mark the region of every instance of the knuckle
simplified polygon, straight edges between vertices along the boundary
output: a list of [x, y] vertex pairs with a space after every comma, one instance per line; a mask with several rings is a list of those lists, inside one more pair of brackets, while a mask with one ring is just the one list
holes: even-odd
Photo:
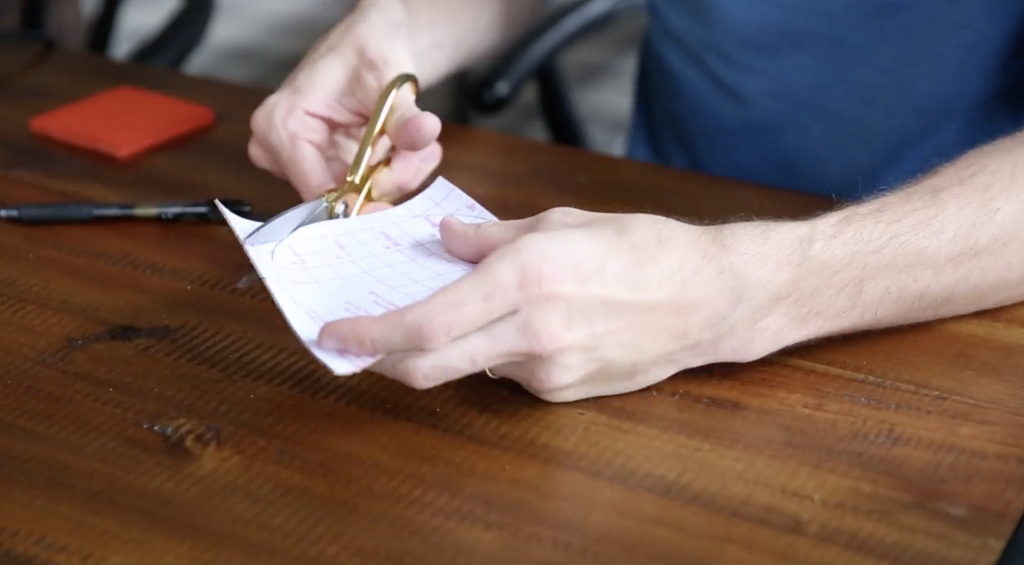
[[524, 318], [523, 337], [528, 353], [536, 357], [547, 358], [564, 351], [567, 347], [567, 333], [562, 331], [557, 319], [553, 316], [538, 313]]
[[247, 152], [249, 160], [255, 165], [263, 169], [267, 169], [270, 165], [267, 161], [266, 156], [261, 148], [258, 140], [255, 136], [250, 138], [247, 147]]
[[395, 370], [396, 374], [396, 379], [414, 390], [425, 390], [432, 387], [432, 381], [430, 377], [429, 370], [422, 362], [415, 358], [409, 358], [398, 363]]
[[302, 139], [313, 142], [319, 141], [318, 137], [324, 137], [325, 131], [320, 131], [323, 127], [318, 127], [316, 119], [308, 116], [303, 112], [297, 110], [297, 106], [291, 99], [292, 95], [283, 91], [278, 91], [263, 101], [250, 118], [250, 127], [254, 139], [267, 148], [278, 148], [283, 144], [289, 143], [295, 139]]
[[249, 124], [250, 129], [257, 138], [264, 139], [269, 139], [275, 129], [281, 114], [286, 105], [284, 101], [286, 94], [284, 91], [277, 91], [265, 98], [259, 105], [250, 117]]
[[540, 214], [539, 223], [541, 229], [554, 229], [573, 224], [578, 220], [581, 211], [571, 207], [561, 206], [546, 210]]
[[304, 138], [308, 137], [309, 129], [309, 118], [299, 112], [283, 111], [278, 113], [277, 120], [280, 126], [282, 132], [286, 138]]
[[254, 112], [250, 121], [250, 127], [258, 139], [272, 144], [276, 142], [281, 143], [296, 139], [300, 139], [321, 144], [328, 133], [326, 123], [302, 110], [302, 103], [293, 93], [279, 92], [272, 95]]
[[531, 233], [522, 237], [518, 243], [518, 272], [517, 289], [521, 296], [529, 299], [547, 295], [559, 288], [565, 279], [565, 270], [557, 256], [551, 251], [551, 247], [545, 240], [543, 234]]
[[575, 375], [560, 363], [542, 363], [536, 367], [530, 378], [530, 389], [534, 395], [546, 400], [556, 398], [576, 381]]
[[269, 106], [273, 103], [273, 95], [263, 101], [250, 116], [249, 123], [249, 127], [252, 133], [257, 136], [265, 135], [266, 123], [268, 120], [267, 115], [269, 110]]
[[422, 322], [413, 326], [411, 330], [412, 334], [412, 341], [415, 347], [425, 350], [430, 350], [441, 346], [448, 342], [452, 331], [443, 320], [437, 319]]
[[550, 393], [564, 389], [572, 384], [576, 380], [574, 374], [559, 364], [547, 364], [542, 369], [539, 376], [544, 387], [545, 393]]

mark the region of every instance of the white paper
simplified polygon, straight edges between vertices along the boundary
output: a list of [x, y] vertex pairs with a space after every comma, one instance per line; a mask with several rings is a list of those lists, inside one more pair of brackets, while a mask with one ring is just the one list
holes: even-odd
[[447, 180], [439, 178], [426, 189], [401, 205], [383, 211], [352, 218], [324, 221], [300, 228], [280, 242], [246, 245], [243, 239], [262, 224], [235, 215], [217, 201], [218, 206], [291, 328], [315, 357], [340, 376], [354, 374], [372, 365], [378, 357], [355, 356], [321, 349], [316, 342], [321, 327], [327, 322], [354, 316], [377, 315], [415, 303], [470, 272], [474, 266], [452, 256], [444, 249], [439, 236], [439, 223], [445, 216], [454, 216], [467, 223], [496, 220], [492, 214]]

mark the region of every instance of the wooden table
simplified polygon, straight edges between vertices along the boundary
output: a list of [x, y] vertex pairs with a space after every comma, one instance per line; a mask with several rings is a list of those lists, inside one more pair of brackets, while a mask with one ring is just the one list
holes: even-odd
[[[690, 371], [640, 393], [563, 405], [548, 405], [505, 383], [477, 377], [421, 393], [372, 375], [333, 378], [298, 344], [263, 289], [235, 287], [251, 266], [225, 226], [126, 224], [0, 228], [0, 563], [44, 564], [470, 563], [791, 564], [887, 563], [891, 564], [993, 564], [1024, 505], [1024, 309], [1012, 308], [952, 321], [831, 341], [754, 363]], [[0, 198], [6, 202], [69, 199], [247, 198], [266, 214], [298, 201], [290, 187], [249, 165], [245, 151], [249, 115], [265, 94], [149, 69], [132, 69], [85, 57], [60, 54], [0, 85]], [[503, 218], [528, 215], [559, 204], [603, 210], [651, 211], [719, 220], [741, 214], [802, 215], [825, 206], [817, 199], [561, 149], [450, 125], [443, 136], [447, 151], [442, 173]], [[30, 115], [122, 82], [185, 96], [218, 109], [220, 126], [201, 137], [124, 166], [29, 138], [25, 122]], [[4, 46], [0, 67], [28, 57], [27, 49]]]

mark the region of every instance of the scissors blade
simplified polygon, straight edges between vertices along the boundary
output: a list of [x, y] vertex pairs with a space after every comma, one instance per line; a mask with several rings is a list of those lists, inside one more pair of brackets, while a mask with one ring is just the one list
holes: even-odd
[[300, 204], [276, 215], [257, 228], [245, 238], [244, 244], [260, 244], [280, 241], [296, 230], [306, 225], [328, 219], [329, 207], [321, 197], [314, 200]]

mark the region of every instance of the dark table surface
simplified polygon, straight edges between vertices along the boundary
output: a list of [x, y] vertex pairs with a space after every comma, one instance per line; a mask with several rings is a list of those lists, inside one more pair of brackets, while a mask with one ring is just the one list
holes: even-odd
[[[546, 404], [505, 382], [476, 377], [421, 393], [376, 376], [332, 377], [296, 340], [263, 288], [235, 286], [252, 268], [226, 227], [124, 223], [86, 226], [0, 226], [0, 562], [27, 564], [485, 563], [992, 564], [1024, 507], [1024, 308], [1008, 308], [958, 319], [822, 342], [743, 366], [718, 366], [689, 371], [639, 393], [562, 405]], [[267, 93], [60, 52], [0, 83], [0, 202], [74, 199], [127, 200], [246, 198], [266, 215], [299, 201], [288, 185], [252, 167], [246, 156], [249, 114]], [[618, 160], [453, 125], [445, 128], [442, 174], [501, 217], [520, 217], [562, 204], [596, 210], [649, 211], [714, 221], [746, 215], [798, 217], [830, 204], [788, 192]], [[217, 110], [219, 124], [206, 134], [123, 165], [30, 137], [26, 123], [31, 115], [118, 84], [137, 84], [207, 104]], [[32, 47], [0, 47], [0, 70], [32, 59]]]

